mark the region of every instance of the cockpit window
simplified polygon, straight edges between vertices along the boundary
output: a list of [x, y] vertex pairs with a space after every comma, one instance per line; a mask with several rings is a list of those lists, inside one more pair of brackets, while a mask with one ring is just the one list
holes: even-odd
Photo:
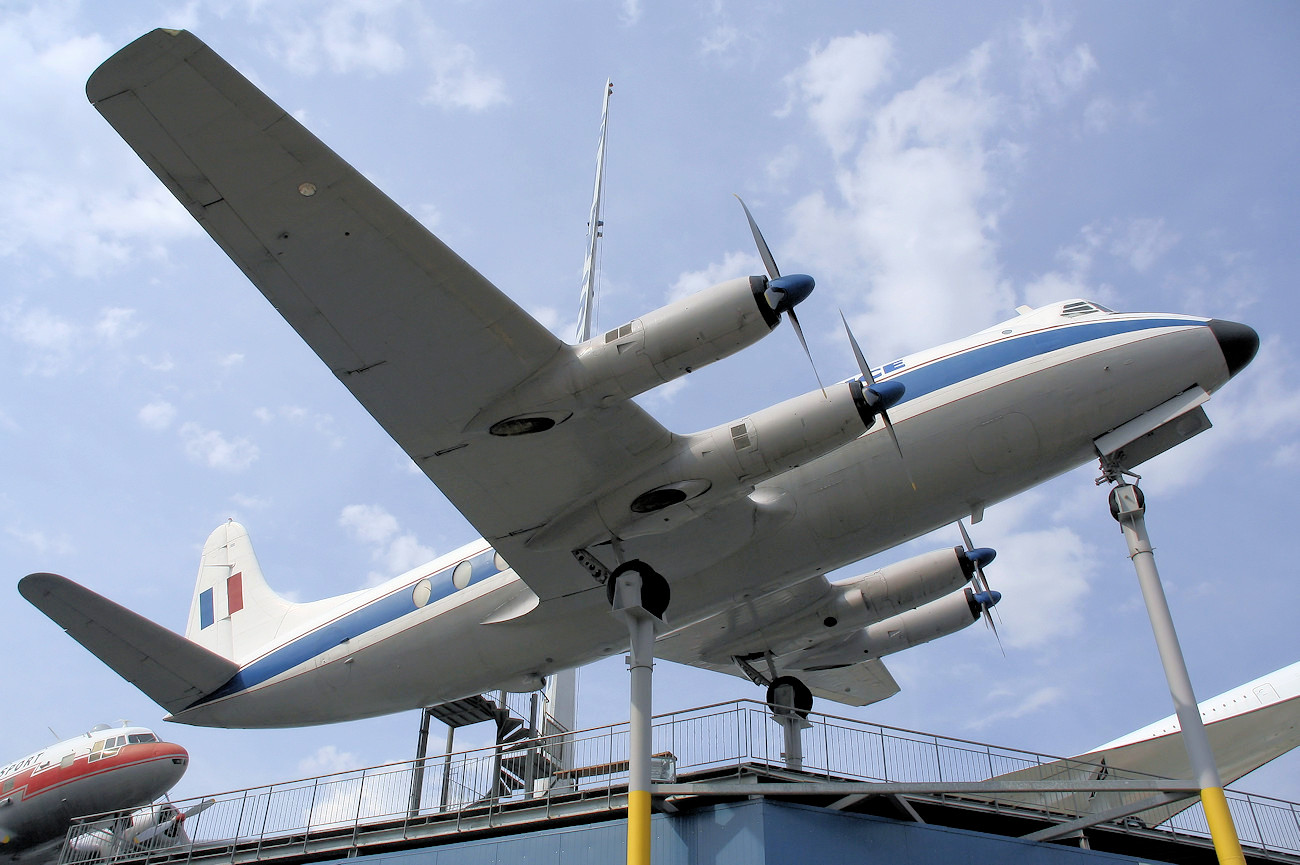
[[139, 734], [131, 734], [129, 737], [129, 744], [153, 743], [158, 741], [157, 736], [151, 733], [141, 733]]
[[1098, 304], [1086, 301], [1072, 301], [1063, 306], [1061, 314], [1067, 317], [1071, 317], [1089, 314], [1098, 312], [1112, 314], [1114, 311]]

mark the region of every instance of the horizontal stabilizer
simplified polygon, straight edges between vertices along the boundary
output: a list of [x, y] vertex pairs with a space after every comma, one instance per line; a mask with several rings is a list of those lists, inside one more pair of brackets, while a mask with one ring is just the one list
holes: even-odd
[[176, 713], [224, 684], [239, 670], [238, 665], [135, 613], [61, 576], [37, 572], [24, 578], [17, 585], [21, 594], [108, 666], [168, 711]]

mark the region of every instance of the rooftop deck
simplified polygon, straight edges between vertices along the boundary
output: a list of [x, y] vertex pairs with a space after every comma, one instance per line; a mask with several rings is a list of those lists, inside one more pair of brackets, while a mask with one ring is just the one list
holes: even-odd
[[[1210, 834], [1192, 783], [1011, 749], [813, 713], [802, 731], [802, 760], [786, 759], [784, 732], [761, 703], [740, 701], [663, 715], [654, 720], [655, 808], [670, 813], [754, 795], [1023, 838], [1064, 843], [1172, 861], [1204, 861]], [[628, 730], [625, 723], [542, 738], [527, 738], [500, 746], [300, 780], [171, 803], [179, 813], [190, 813], [181, 826], [139, 841], [116, 814], [87, 818], [72, 827], [61, 852], [60, 865], [91, 860], [224, 865], [228, 863], [317, 861], [616, 817], [626, 808]], [[1300, 805], [1229, 790], [1228, 799], [1248, 861], [1300, 862]]]

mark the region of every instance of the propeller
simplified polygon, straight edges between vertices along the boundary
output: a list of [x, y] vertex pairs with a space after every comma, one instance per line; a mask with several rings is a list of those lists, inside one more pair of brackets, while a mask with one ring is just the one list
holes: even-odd
[[887, 411], [888, 407], [897, 403], [904, 394], [905, 388], [901, 382], [895, 381], [877, 382], [874, 377], [862, 351], [850, 328], [842, 310], [840, 316], [863, 378], [867, 384], [864, 394], [872, 411], [880, 416], [897, 450], [908, 480], [913, 490], [917, 491], [917, 486], [909, 471], [896, 433]]
[[958, 520], [958, 524], [965, 548], [967, 559], [971, 561], [974, 569], [970, 581], [975, 592], [972, 598], [980, 607], [987, 627], [991, 629], [1004, 657], [1005, 653], [991, 611], [1001, 599], [1001, 593], [991, 589], [983, 570], [983, 566], [993, 561], [996, 555], [995, 551], [989, 548], [975, 548], [962, 520]]
[[797, 316], [793, 308], [811, 293], [815, 285], [814, 277], [804, 274], [791, 274], [782, 276], [769, 248], [748, 208], [740, 197], [736, 195], [744, 211], [760, 255], [768, 274], [768, 281], [764, 297], [770, 308], [779, 315], [786, 314], [812, 366], [816, 378], [824, 396], [826, 392], [817, 370]]

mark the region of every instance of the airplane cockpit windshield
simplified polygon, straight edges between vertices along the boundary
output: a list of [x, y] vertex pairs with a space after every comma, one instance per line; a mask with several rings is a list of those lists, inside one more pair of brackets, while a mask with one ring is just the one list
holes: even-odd
[[1076, 300], [1065, 303], [1061, 311], [1061, 315], [1067, 317], [1071, 317], [1095, 313], [1114, 314], [1114, 310], [1089, 301], [1080, 300]]

